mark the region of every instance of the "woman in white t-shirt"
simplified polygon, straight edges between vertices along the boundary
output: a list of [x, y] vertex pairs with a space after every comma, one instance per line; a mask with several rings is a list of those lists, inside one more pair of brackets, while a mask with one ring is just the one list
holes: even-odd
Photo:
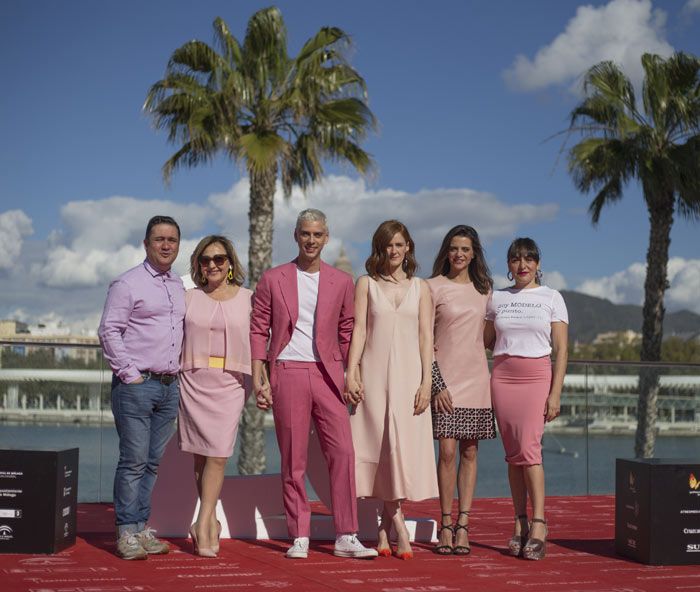
[[[492, 401], [508, 464], [508, 475], [515, 512], [515, 531], [508, 545], [510, 554], [535, 560], [545, 556], [545, 539], [547, 532], [545, 517], [545, 486], [541, 444], [545, 423], [554, 420], [560, 413], [560, 398], [567, 362], [568, 314], [561, 293], [541, 285], [540, 250], [531, 238], [518, 238], [513, 241], [508, 250], [508, 276], [515, 284], [507, 289], [494, 291], [487, 307], [485, 341], [493, 344], [494, 363], [491, 378]], [[527, 521], [527, 500], [529, 496], [532, 508], [532, 521]], [[550, 357], [553, 350], [555, 355], [553, 366]]]

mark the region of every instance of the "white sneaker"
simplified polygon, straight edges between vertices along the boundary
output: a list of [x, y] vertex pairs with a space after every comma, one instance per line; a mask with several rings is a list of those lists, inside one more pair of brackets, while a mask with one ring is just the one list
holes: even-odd
[[346, 534], [344, 535], [337, 535], [335, 543], [334, 556], [366, 559], [377, 557], [378, 553], [376, 549], [366, 547], [358, 540], [356, 534]]
[[299, 537], [294, 539], [293, 545], [287, 550], [286, 555], [287, 558], [304, 558], [304, 559], [308, 557], [309, 541], [309, 537]]

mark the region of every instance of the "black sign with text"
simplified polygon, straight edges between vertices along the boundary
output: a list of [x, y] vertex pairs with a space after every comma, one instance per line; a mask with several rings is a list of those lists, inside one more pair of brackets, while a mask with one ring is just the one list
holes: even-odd
[[615, 549], [617, 553], [647, 564], [658, 565], [700, 565], [700, 460], [654, 459], [616, 460], [615, 527]]
[[55, 553], [75, 544], [77, 517], [78, 448], [63, 450], [0, 450], [0, 553]]

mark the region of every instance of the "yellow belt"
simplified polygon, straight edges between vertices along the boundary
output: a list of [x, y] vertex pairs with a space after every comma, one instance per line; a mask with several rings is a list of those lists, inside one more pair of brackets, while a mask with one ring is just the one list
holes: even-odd
[[224, 363], [225, 359], [224, 357], [220, 357], [210, 356], [209, 359], [209, 367], [212, 368], [224, 368]]

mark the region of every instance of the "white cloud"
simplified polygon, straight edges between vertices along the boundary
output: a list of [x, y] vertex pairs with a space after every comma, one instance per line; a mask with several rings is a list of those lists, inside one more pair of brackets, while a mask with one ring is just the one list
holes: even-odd
[[[151, 216], [158, 214], [170, 215], [178, 221], [183, 237], [201, 229], [211, 215], [208, 205], [182, 204], [160, 200], [141, 200], [131, 197], [115, 196], [100, 200], [73, 201], [66, 204], [61, 210], [62, 228], [53, 232], [49, 238], [50, 247], [45, 262], [34, 265], [33, 270], [41, 276], [43, 285], [61, 288], [80, 288], [102, 285], [144, 259], [144, 251], [142, 244], [146, 223]], [[183, 239], [181, 250], [185, 257], [180, 256], [174, 267], [180, 273], [186, 273], [188, 264], [186, 260], [193, 246]]]
[[567, 287], [567, 282], [564, 276], [560, 272], [556, 271], [543, 272], [543, 284], [544, 284], [556, 290], [565, 290]]
[[33, 234], [32, 221], [22, 210], [9, 210], [0, 214], [0, 270], [13, 268], [17, 264], [17, 260], [21, 252], [24, 237]]
[[687, 12], [700, 12], [700, 0], [688, 0], [684, 6], [684, 10]]
[[[585, 280], [575, 290], [594, 296], [608, 299], [616, 304], [625, 303], [642, 305], [644, 297], [644, 284], [646, 273], [646, 265], [642, 263], [634, 263], [624, 270], [608, 276]], [[669, 260], [668, 269], [668, 281], [670, 286], [665, 295], [665, 307], [671, 311], [683, 309], [687, 309], [700, 314], [700, 300], [696, 297], [700, 290], [700, 259], [686, 259], [678, 257], [674, 257]]]
[[574, 17], [568, 22], [565, 31], [557, 36], [551, 43], [540, 48], [533, 59], [521, 54], [516, 57], [512, 65], [502, 75], [511, 88], [524, 91], [534, 91], [553, 85], [571, 85], [574, 89], [578, 88], [578, 79], [589, 67], [603, 60], [611, 60], [619, 64], [636, 85], [644, 78], [640, 59], [642, 54], [649, 52], [669, 57], [673, 52], [673, 47], [666, 41], [664, 29], [667, 14], [662, 10], [652, 8], [651, 0], [611, 0], [608, 4], [597, 7], [590, 5], [579, 6]]
[[[284, 200], [280, 191], [276, 193], [273, 256], [275, 264], [292, 259], [297, 251], [292, 237], [296, 216], [300, 210], [310, 207], [321, 208], [326, 214], [329, 221], [331, 240], [324, 251], [324, 259], [331, 262], [336, 259], [342, 242], [356, 270], [360, 271], [368, 254], [368, 244], [376, 227], [386, 219], [397, 218], [406, 224], [417, 245], [417, 256], [425, 273], [429, 270], [434, 256], [444, 235], [455, 223], [466, 223], [475, 227], [484, 241], [514, 235], [519, 227], [532, 223], [553, 220], [559, 211], [557, 204], [505, 203], [492, 194], [464, 188], [452, 189], [426, 189], [412, 194], [391, 189], [370, 189], [362, 179], [353, 179], [343, 176], [330, 176], [303, 195], [300, 190], [294, 190], [289, 200]], [[226, 193], [210, 196], [209, 203], [218, 214], [222, 228], [232, 239], [243, 260], [247, 260], [248, 234], [247, 210], [248, 198], [248, 180], [241, 180]]]
[[[63, 207], [59, 224], [46, 240], [25, 240], [22, 254], [28, 274], [13, 268], [0, 281], [0, 318], [14, 317], [34, 322], [42, 315], [50, 313], [77, 332], [92, 331], [97, 325], [109, 281], [145, 258], [142, 243], [146, 220], [155, 213], [171, 215], [180, 223], [183, 237], [174, 270], [182, 276], [189, 275], [189, 257], [201, 236], [212, 231], [223, 233], [232, 239], [245, 265], [248, 253], [248, 179], [242, 179], [227, 192], [212, 195], [202, 203], [179, 204], [167, 201], [140, 200], [133, 197], [112, 197], [101, 200], [73, 201]], [[468, 189], [433, 189], [410, 193], [389, 189], [369, 189], [364, 181], [333, 175], [304, 195], [296, 189], [288, 202], [279, 190], [276, 195], [273, 258], [275, 264], [292, 259], [297, 251], [292, 236], [297, 213], [306, 207], [320, 207], [328, 216], [332, 239], [324, 252], [324, 260], [334, 263], [343, 245], [358, 274], [362, 272], [372, 233], [381, 221], [396, 217], [407, 224], [418, 246], [418, 254], [423, 276], [430, 271], [434, 255], [445, 232], [455, 223], [467, 223], [476, 227], [486, 243], [492, 240], [512, 237], [525, 225], [555, 219], [558, 213], [558, 205], [525, 203], [523, 196], [511, 196], [519, 203], [509, 204], [493, 195]]]

